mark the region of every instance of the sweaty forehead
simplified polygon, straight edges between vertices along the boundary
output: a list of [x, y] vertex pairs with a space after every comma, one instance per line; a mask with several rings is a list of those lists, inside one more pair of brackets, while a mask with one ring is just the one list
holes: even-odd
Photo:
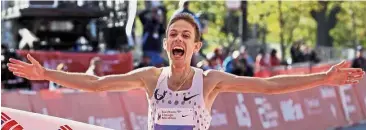
[[170, 31], [186, 32], [194, 33], [194, 26], [190, 24], [190, 23], [183, 20], [179, 20], [170, 25], [169, 30]]

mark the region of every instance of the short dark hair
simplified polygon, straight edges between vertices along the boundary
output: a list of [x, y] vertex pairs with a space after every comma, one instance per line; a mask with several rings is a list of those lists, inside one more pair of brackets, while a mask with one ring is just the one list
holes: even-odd
[[174, 23], [179, 20], [183, 20], [191, 24], [195, 29], [195, 42], [201, 41], [200, 40], [200, 35], [198, 25], [198, 23], [197, 23], [192, 15], [188, 13], [179, 13], [175, 15], [173, 15], [168, 24], [168, 27], [166, 31], [166, 35], [168, 35], [168, 31], [170, 26]]
[[271, 52], [271, 56], [275, 56], [277, 54], [277, 50], [276, 49], [272, 49]]
[[189, 1], [185, 1], [187, 2], [184, 2], [183, 7], [185, 7], [189, 6]]

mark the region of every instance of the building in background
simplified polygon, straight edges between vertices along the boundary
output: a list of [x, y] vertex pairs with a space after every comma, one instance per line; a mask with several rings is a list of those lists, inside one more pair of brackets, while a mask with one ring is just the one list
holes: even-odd
[[112, 1], [95, 1], [73, 0], [64, 1], [55, 0], [51, 1], [2, 1], [2, 39], [5, 39], [2, 44], [8, 44], [9, 48], [24, 49], [47, 50], [74, 51], [98, 51], [99, 44], [104, 44], [109, 49], [117, 50], [128, 44], [126, 33], [126, 28], [128, 17], [128, 12], [129, 2], [120, 0]]

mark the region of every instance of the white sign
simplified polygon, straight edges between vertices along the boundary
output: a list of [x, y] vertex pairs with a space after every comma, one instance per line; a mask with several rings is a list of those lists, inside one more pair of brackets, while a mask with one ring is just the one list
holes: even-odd
[[366, 95], [364, 98], [364, 103], [366, 108]]
[[320, 106], [320, 102], [319, 99], [313, 98], [305, 98], [304, 100], [304, 104], [306, 108], [307, 113], [310, 115], [312, 115], [321, 114], [322, 110]]
[[331, 103], [330, 107], [330, 111], [331, 111], [334, 118], [337, 118], [336, 108], [333, 103], [332, 105]]
[[283, 101], [280, 102], [281, 110], [283, 115], [284, 121], [293, 121], [300, 120], [304, 118], [304, 115], [300, 104], [294, 104], [292, 99], [287, 99], [289, 100]]
[[334, 87], [329, 87], [323, 86], [325, 87], [321, 86], [323, 87], [318, 87], [320, 88], [320, 92], [323, 99], [332, 98], [336, 98], [336, 92]]
[[258, 106], [257, 111], [259, 115], [262, 126], [266, 129], [271, 128], [278, 126], [278, 112], [272, 109], [272, 107], [270, 103], [263, 97], [257, 97], [253, 100], [255, 100], [255, 104]]
[[88, 119], [88, 123], [91, 124], [101, 126], [108, 128], [110, 128], [114, 130], [123, 130], [127, 129], [126, 122], [125, 124], [125, 120], [122, 116], [118, 117], [102, 118], [98, 118], [93, 116], [89, 116]]
[[245, 104], [244, 103], [244, 98], [243, 94], [237, 94], [237, 97], [238, 103], [235, 107], [235, 113], [237, 118], [237, 122], [240, 127], [244, 127], [245, 126], [250, 128], [252, 126], [251, 121], [250, 114]]
[[227, 117], [225, 113], [220, 113], [216, 111], [218, 110], [212, 109], [212, 115], [211, 126], [217, 127], [218, 126], [228, 125], [228, 122]]
[[131, 122], [133, 129], [134, 130], [148, 130], [148, 117], [146, 116], [137, 115], [133, 112], [130, 112], [130, 116]]
[[342, 104], [343, 108], [346, 118], [347, 121], [350, 121], [351, 120], [350, 115], [356, 111], [356, 107], [355, 105], [351, 103], [352, 98], [351, 98], [350, 94], [346, 94], [347, 92], [348, 91], [352, 89], [352, 86], [350, 85], [345, 85], [340, 87], [339, 86], [339, 91]]

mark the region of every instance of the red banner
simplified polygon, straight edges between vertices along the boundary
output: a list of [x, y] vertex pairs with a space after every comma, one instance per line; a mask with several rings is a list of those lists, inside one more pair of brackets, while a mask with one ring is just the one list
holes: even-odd
[[134, 130], [147, 130], [148, 122], [148, 105], [147, 98], [144, 90], [131, 90], [128, 92], [124, 93], [120, 93], [120, 96], [122, 104], [124, 104], [124, 107], [129, 118], [129, 122]]
[[31, 97], [33, 112], [64, 118], [91, 124], [104, 127], [109, 128], [116, 130], [122, 130], [130, 128], [128, 116], [126, 116], [126, 112], [123, 105], [121, 104], [120, 99], [119, 93], [108, 93], [104, 92], [98, 93], [86, 93], [82, 92], [68, 93], [53, 92], [47, 91], [40, 91], [40, 93], [36, 95]]
[[[212, 119], [210, 129], [215, 130], [229, 129], [257, 130], [308, 129], [326, 129], [356, 123], [366, 118], [366, 78], [353, 87], [350, 85], [345, 85], [341, 87], [336, 87], [322, 86], [307, 90], [291, 93], [275, 95], [230, 93], [224, 93], [219, 95], [216, 99], [211, 110]], [[77, 92], [68, 93], [59, 91], [57, 92], [42, 91], [35, 93], [4, 92], [2, 95], [2, 106], [25, 110], [43, 114], [55, 116], [74, 120], [117, 130], [126, 129], [130, 130], [137, 129], [143, 130], [147, 129], [148, 104], [145, 92], [141, 90], [132, 90], [128, 92], [91, 93]], [[332, 65], [329, 64], [300, 68], [277, 69], [270, 72], [263, 72], [264, 76], [280, 74], [294, 74], [327, 71]]]
[[211, 113], [212, 119], [210, 129], [217, 130], [225, 130], [223, 129], [231, 130], [238, 129], [238, 127], [235, 114], [235, 99], [229, 100], [225, 100], [225, 96], [229, 96], [234, 94], [223, 93], [225, 94], [218, 95], [211, 109]]
[[[343, 112], [344, 118], [348, 124], [352, 124], [357, 123], [363, 119], [365, 119], [365, 117], [366, 115], [364, 115], [362, 106], [361, 106], [359, 97], [355, 90], [357, 90], [351, 85], [342, 85], [344, 86], [336, 87], [338, 99], [338, 101], [341, 105], [341, 108]], [[334, 64], [323, 64], [325, 65], [320, 65], [314, 66], [311, 68], [311, 72], [322, 72], [327, 70]], [[350, 66], [351, 62], [347, 62], [348, 66]], [[365, 92], [362, 93], [365, 93], [366, 91]]]
[[31, 102], [29, 102], [30, 95], [20, 92], [2, 92], [1, 95], [1, 106], [5, 106], [11, 108], [15, 108], [19, 110], [29, 111], [33, 111]]
[[[302, 110], [305, 116], [304, 115], [304, 119], [302, 122], [305, 124], [301, 125], [305, 128], [314, 129], [326, 129], [332, 127], [344, 125], [347, 122], [345, 122], [341, 104], [338, 99], [336, 87], [331, 87], [321, 86], [323, 87], [319, 87], [299, 92], [295, 92], [301, 102]], [[314, 121], [316, 120], [321, 120], [320, 122]]]
[[[92, 53], [79, 53], [55, 52], [33, 51], [22, 51], [20, 50], [16, 52], [25, 58], [27, 54], [30, 54], [37, 60], [46, 68], [55, 69], [59, 63], [64, 63], [66, 67], [68, 72], [86, 72], [89, 66], [90, 62], [92, 58], [97, 56], [101, 58], [103, 62], [103, 72], [105, 75], [116, 74], [121, 74], [129, 72], [133, 69], [133, 61], [131, 53], [123, 53], [112, 55], [108, 55]], [[48, 88], [48, 81], [32, 81], [32, 87], [36, 90], [44, 88]]]
[[353, 89], [355, 93], [358, 96], [356, 97], [358, 100], [358, 104], [360, 104], [360, 106], [362, 109], [362, 114], [364, 115], [363, 118], [364, 120], [366, 117], [366, 78], [362, 79], [364, 80], [361, 80], [359, 84], [355, 85], [354, 85]]
[[351, 86], [353, 85], [345, 85], [341, 87], [339, 87], [337, 88], [339, 95], [339, 99], [342, 105], [343, 110], [346, 121], [348, 121], [349, 124], [352, 124], [357, 123], [363, 119], [365, 119], [363, 114], [362, 111], [361, 104], [359, 104], [359, 99], [358, 101], [357, 93], [355, 93], [355, 89]]
[[77, 114], [75, 113], [71, 113], [73, 112], [71, 108], [70, 110], [69, 104], [66, 100], [63, 93], [58, 92], [42, 91], [38, 91], [37, 94], [30, 97], [30, 101], [32, 105], [33, 111], [34, 112], [42, 114], [54, 116], [63, 118], [68, 119], [73, 119], [73, 114]]
[[79, 112], [76, 115], [76, 121], [79, 121], [95, 125], [113, 129], [116, 130], [120, 130], [131, 129], [129, 122], [128, 115], [126, 112], [124, 107], [125, 105], [120, 102], [120, 93], [112, 93], [102, 92], [100, 93], [81, 93], [76, 95], [72, 95], [68, 96], [68, 100], [70, 103], [70, 107]]

